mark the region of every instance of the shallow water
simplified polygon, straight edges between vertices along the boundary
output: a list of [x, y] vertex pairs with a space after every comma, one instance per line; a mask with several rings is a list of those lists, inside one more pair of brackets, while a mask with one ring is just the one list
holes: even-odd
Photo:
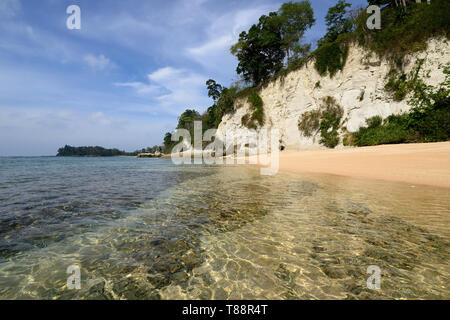
[[[447, 189], [316, 175], [296, 176], [292, 175], [260, 176], [258, 170], [242, 167], [189, 166], [176, 167], [168, 160], [121, 158], [102, 159], [42, 158], [0, 158], [0, 298], [9, 299], [331, 299], [449, 298], [450, 194]], [[81, 266], [81, 290], [68, 290], [66, 268], [74, 264]], [[365, 282], [370, 275], [365, 272], [370, 265], [379, 266], [382, 273], [380, 290], [369, 290]]]

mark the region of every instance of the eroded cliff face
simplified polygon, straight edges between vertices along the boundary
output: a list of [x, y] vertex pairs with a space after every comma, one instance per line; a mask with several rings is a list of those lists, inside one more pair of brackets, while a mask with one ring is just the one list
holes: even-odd
[[[342, 126], [351, 132], [357, 131], [360, 126], [365, 126], [365, 119], [378, 115], [384, 118], [392, 114], [397, 114], [412, 108], [407, 104], [408, 96], [401, 102], [394, 101], [391, 94], [385, 90], [386, 76], [391, 68], [389, 62], [369, 53], [361, 47], [355, 45], [350, 48], [348, 58], [343, 71], [339, 72], [332, 78], [328, 76], [320, 76], [314, 66], [314, 61], [309, 62], [301, 68], [288, 74], [284, 79], [279, 79], [268, 84], [259, 93], [264, 102], [265, 130], [278, 129], [280, 134], [280, 144], [287, 149], [313, 149], [326, 148], [320, 144], [320, 133], [308, 138], [303, 136], [298, 127], [298, 122], [302, 114], [308, 111], [319, 109], [323, 102], [323, 97], [332, 96], [344, 110]], [[424, 81], [430, 85], [437, 85], [444, 80], [443, 68], [450, 60], [450, 45], [445, 39], [433, 39], [428, 42], [428, 50], [407, 56], [404, 70], [407, 74], [415, 67], [417, 59], [424, 59], [421, 72]], [[218, 137], [223, 137], [225, 132], [229, 135], [239, 136], [239, 130], [244, 128], [241, 122], [244, 115], [251, 113], [251, 108], [245, 97], [235, 102], [235, 112], [224, 116], [218, 130]], [[342, 147], [342, 136], [344, 132], [340, 129], [341, 141], [338, 147]]]

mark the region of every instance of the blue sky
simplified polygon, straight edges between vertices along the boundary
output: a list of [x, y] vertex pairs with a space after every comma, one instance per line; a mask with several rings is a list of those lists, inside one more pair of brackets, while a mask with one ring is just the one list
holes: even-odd
[[[59, 147], [66, 145], [100, 145], [106, 147], [116, 147], [129, 151], [161, 143], [165, 132], [172, 131], [181, 112], [188, 108], [203, 111], [212, 104], [206, 93], [205, 82], [211, 78], [226, 86], [238, 79], [235, 73], [237, 62], [228, 49], [236, 40], [240, 32], [256, 22], [260, 15], [277, 10], [284, 1], [260, 0], [237, 1], [197, 0], [12, 0], [0, 0], [0, 156], [54, 155]], [[315, 12], [316, 24], [307, 34], [307, 41], [317, 41], [325, 32], [324, 17], [329, 7], [335, 4], [335, 0], [313, 0], [312, 4]], [[81, 7], [81, 30], [68, 30], [66, 8], [73, 3]], [[365, 0], [348, 1], [355, 6], [367, 4]]]

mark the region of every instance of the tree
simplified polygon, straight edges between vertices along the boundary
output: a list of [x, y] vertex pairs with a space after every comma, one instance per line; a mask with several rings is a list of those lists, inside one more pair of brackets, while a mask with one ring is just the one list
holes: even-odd
[[169, 132], [165, 134], [163, 142], [164, 149], [164, 153], [168, 154], [171, 153], [172, 149], [173, 146], [175, 142], [172, 141], [172, 134]]
[[182, 113], [179, 118], [178, 121], [177, 129], [186, 129], [190, 131], [193, 131], [194, 127], [194, 121], [199, 121], [201, 120], [201, 116], [196, 110], [192, 110], [188, 109]]
[[218, 119], [218, 108], [216, 104], [214, 104], [206, 110], [202, 116], [203, 122], [203, 129], [207, 130], [205, 129], [217, 128], [219, 123], [221, 119]]
[[246, 32], [242, 32], [239, 37], [239, 41], [230, 48], [231, 53], [237, 57], [239, 62], [236, 70], [238, 74], [242, 74], [245, 81], [251, 81], [255, 85], [267, 79], [273, 74], [282, 68], [283, 64], [282, 62], [284, 58], [283, 41], [281, 36], [280, 21], [276, 12], [271, 12], [268, 16], [264, 15], [260, 17], [258, 24], [254, 25]]
[[283, 45], [287, 59], [287, 65], [288, 67], [291, 54], [292, 53], [296, 54], [305, 52], [305, 47], [300, 44], [300, 41], [303, 37], [306, 30], [312, 27], [315, 22], [313, 9], [309, 0], [298, 2], [288, 2], [283, 4], [278, 11], [278, 17], [280, 20], [280, 24], [281, 36], [283, 40]]
[[322, 43], [327, 42], [332, 42], [336, 40], [340, 34], [347, 33], [352, 31], [353, 25], [352, 19], [348, 16], [347, 9], [352, 6], [344, 0], [339, 0], [337, 4], [329, 9], [327, 14], [325, 18], [327, 27], [327, 33], [321, 41]]
[[214, 103], [216, 103], [220, 96], [223, 89], [223, 87], [214, 80], [210, 79], [206, 82], [206, 84], [208, 91], [208, 96], [212, 98], [214, 101]]

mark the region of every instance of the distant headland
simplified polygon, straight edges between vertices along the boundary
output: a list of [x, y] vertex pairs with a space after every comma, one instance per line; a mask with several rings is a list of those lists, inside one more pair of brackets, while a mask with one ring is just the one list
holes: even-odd
[[120, 150], [116, 148], [110, 149], [98, 146], [87, 146], [77, 147], [66, 145], [58, 150], [56, 157], [105, 157], [128, 156], [138, 156], [142, 154], [153, 154], [161, 152], [161, 147], [157, 146], [140, 150], [137, 150], [133, 152], [127, 152]]

